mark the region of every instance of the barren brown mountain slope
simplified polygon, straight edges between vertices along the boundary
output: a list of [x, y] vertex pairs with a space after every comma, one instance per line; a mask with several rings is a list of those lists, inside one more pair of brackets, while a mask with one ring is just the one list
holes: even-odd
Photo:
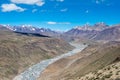
[[89, 46], [80, 53], [77, 54], [71, 57], [68, 57], [60, 60], [49, 66], [48, 67], [44, 72], [43, 70], [42, 76], [41, 74], [38, 80], [77, 80], [77, 78], [79, 78], [84, 75], [92, 71], [95, 71], [104, 67], [115, 62], [118, 57], [120, 57], [120, 42], [107, 42], [109, 43], [101, 44], [91, 45]]
[[73, 49], [73, 47], [67, 43], [59, 39], [51, 38], [47, 37], [43, 37], [29, 36], [24, 35], [12, 32], [8, 30], [4, 29], [1, 26], [0, 31], [0, 80], [12, 80], [14, 76], [15, 76], [20, 73], [24, 70], [28, 68], [28, 67], [41, 61], [42, 60], [46, 59], [51, 58], [64, 53], [68, 51]]

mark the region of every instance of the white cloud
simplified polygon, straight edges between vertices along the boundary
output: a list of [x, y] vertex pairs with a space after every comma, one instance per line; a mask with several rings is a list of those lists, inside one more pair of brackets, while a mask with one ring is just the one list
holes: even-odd
[[33, 9], [32, 12], [33, 13], [37, 12], [37, 9]]
[[95, 0], [96, 5], [97, 4], [100, 4], [105, 2], [105, 0]]
[[24, 8], [22, 8], [14, 4], [3, 4], [1, 5], [2, 11], [3, 12], [7, 12], [16, 11], [21, 12], [27, 10]]
[[99, 4], [101, 2], [97, 0], [96, 0], [96, 4]]
[[67, 25], [72, 23], [68, 22], [56, 22], [50, 21], [46, 23], [52, 25], [59, 24], [63, 24]]
[[64, 2], [64, 0], [55, 0], [59, 2]]
[[50, 21], [46, 23], [49, 24], [54, 25], [58, 23], [56, 22], [55, 22]]
[[24, 4], [33, 5], [42, 6], [46, 3], [45, 2], [44, 0], [11, 0], [11, 2], [18, 4]]
[[65, 12], [69, 9], [66, 8], [64, 9], [59, 10], [62, 12]]

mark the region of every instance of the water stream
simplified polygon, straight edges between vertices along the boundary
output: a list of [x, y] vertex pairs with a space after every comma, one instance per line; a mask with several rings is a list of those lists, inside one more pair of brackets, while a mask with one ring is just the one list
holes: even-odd
[[62, 58], [63, 58], [74, 55], [75, 54], [82, 51], [86, 46], [87, 48], [87, 45], [79, 44], [70, 44], [76, 47], [73, 49], [73, 50], [59, 56], [55, 57], [51, 59], [44, 60], [30, 67], [26, 70], [14, 78], [13, 80], [36, 80], [40, 75], [42, 71], [46, 69], [46, 67], [58, 60]]

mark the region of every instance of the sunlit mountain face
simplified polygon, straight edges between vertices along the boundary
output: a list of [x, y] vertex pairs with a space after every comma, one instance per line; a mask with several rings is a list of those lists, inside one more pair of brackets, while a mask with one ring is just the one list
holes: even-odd
[[120, 20], [120, 9], [119, 11], [120, 5], [120, 1], [118, 0], [1, 0], [0, 3], [0, 24], [20, 25], [26, 24], [28, 25], [32, 25], [38, 27], [51, 28], [49, 29], [64, 31], [68, 30], [76, 26], [80, 26], [85, 24], [88, 23], [92, 25], [98, 22], [103, 22], [108, 24], [111, 25], [120, 23], [119, 18]]

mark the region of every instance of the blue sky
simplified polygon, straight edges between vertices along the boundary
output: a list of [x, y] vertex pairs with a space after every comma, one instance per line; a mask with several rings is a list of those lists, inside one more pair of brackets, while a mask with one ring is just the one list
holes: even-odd
[[115, 24], [119, 24], [120, 22], [120, 0], [0, 0], [0, 24], [20, 25], [25, 24], [33, 25], [33, 26], [49, 28], [55, 30], [67, 30], [73, 27], [82, 25], [87, 23], [94, 24], [98, 22], [104, 22], [110, 25]]

